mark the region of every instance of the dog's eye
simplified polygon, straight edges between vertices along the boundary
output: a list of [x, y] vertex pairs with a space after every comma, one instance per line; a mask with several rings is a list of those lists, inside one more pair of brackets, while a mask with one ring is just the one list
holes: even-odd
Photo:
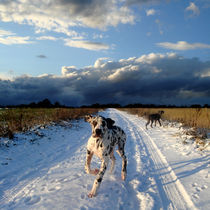
[[96, 121], [93, 121], [93, 126], [96, 127], [97, 123]]
[[104, 128], [106, 124], [105, 121], [102, 121], [102, 125]]

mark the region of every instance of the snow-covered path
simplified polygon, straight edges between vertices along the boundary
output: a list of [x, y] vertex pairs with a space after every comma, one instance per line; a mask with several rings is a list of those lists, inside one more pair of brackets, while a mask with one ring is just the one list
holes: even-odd
[[[44, 136], [39, 138], [34, 134], [19, 134], [18, 137], [17, 145], [7, 148], [0, 148], [0, 209], [79, 209], [83, 210], [88, 209], [165, 209], [206, 209], [210, 208], [210, 203], [209, 199], [210, 195], [209, 166], [209, 151], [200, 153], [189, 146], [183, 145], [175, 134], [179, 130], [176, 128], [169, 128], [157, 127], [153, 129], [145, 130], [145, 120], [114, 109], [109, 109], [99, 114], [114, 119], [117, 125], [123, 128], [127, 135], [126, 152], [128, 160], [128, 176], [125, 182], [121, 181], [120, 177], [121, 161], [118, 155], [115, 155], [117, 159], [115, 172], [111, 175], [107, 170], [97, 196], [91, 199], [87, 197], [87, 193], [91, 188], [93, 183], [94, 177], [85, 173], [84, 168], [87, 140], [91, 133], [90, 125], [82, 121], [76, 122], [72, 128], [56, 126], [47, 129], [39, 130]], [[100, 162], [97, 158], [93, 158], [93, 167], [99, 167]]]

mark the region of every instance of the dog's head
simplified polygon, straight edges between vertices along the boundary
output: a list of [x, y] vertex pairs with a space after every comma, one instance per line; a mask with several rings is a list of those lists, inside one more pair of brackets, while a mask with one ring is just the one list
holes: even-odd
[[161, 115], [165, 114], [164, 113], [163, 109], [162, 111], [161, 109], [158, 113]]
[[110, 130], [112, 128], [115, 122], [115, 121], [110, 118], [107, 118], [105, 119], [107, 123], [107, 126]]
[[100, 137], [98, 138], [103, 138], [104, 134], [106, 133], [109, 128], [111, 128], [114, 123], [114, 121], [113, 120], [109, 118], [105, 118], [101, 116], [97, 116], [87, 115], [85, 117], [85, 121], [90, 123], [92, 128], [92, 136], [95, 138]]

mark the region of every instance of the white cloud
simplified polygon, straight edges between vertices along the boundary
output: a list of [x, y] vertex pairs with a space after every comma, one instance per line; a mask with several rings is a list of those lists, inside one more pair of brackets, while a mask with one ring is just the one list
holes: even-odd
[[210, 79], [210, 68], [208, 68], [204, 70], [200, 75], [202, 77], [209, 77]]
[[108, 50], [109, 48], [109, 46], [105, 44], [97, 42], [94, 42], [82, 40], [78, 40], [64, 39], [66, 47], [67, 46], [72, 47], [81, 48], [89, 50], [93, 50], [97, 51], [104, 50]]
[[69, 67], [63, 66], [61, 72], [63, 76], [67, 76], [78, 75], [76, 74], [77, 68], [74, 66], [67, 66]]
[[102, 34], [95, 34], [94, 32], [93, 37], [93, 39], [103, 39], [104, 37], [104, 35]]
[[196, 43], [188, 43], [185, 41], [178, 41], [177, 43], [165, 42], [157, 43], [158, 46], [168, 49], [177, 50], [187, 50], [204, 49], [210, 49], [210, 44]]
[[42, 36], [35, 38], [38, 40], [47, 40], [56, 41], [58, 38], [51, 36]]
[[22, 36], [16, 36], [16, 34], [10, 31], [5, 30], [1, 29], [0, 30], [0, 44], [8, 45], [19, 44], [30, 44], [34, 42], [30, 41], [30, 37], [28, 36], [20, 37]]
[[153, 9], [148, 9], [150, 10], [146, 10], [146, 15], [149, 16], [157, 14], [155, 13], [157, 12]]
[[160, 60], [166, 57], [170, 58], [175, 57], [176, 57], [178, 56], [174, 53], [160, 54], [162, 53], [149, 53], [151, 54], [143, 55], [135, 60], [137, 61], [135, 62], [146, 64], [151, 64], [158, 60]]
[[15, 75], [14, 71], [12, 70], [10, 70], [6, 72], [1, 72], [0, 75], [0, 80], [8, 80], [12, 81]]
[[110, 58], [105, 57], [104, 58], [100, 58], [96, 60], [94, 64], [94, 68], [98, 68], [103, 67], [103, 64], [107, 63], [104, 61], [106, 61]]
[[119, 24], [127, 24], [134, 23], [135, 18], [128, 6], [124, 6], [121, 0], [76, 0], [49, 0], [45, 1], [41, 0], [32, 1], [26, 0], [22, 1], [14, 0], [9, 0], [5, 1], [0, 1], [0, 20], [4, 22], [13, 22], [21, 24], [26, 24], [34, 26], [37, 33], [42, 32], [45, 30], [53, 31], [65, 34], [72, 37], [79, 36], [77, 32], [71, 29], [75, 26], [82, 26], [101, 29], [103, 30], [110, 26], [116, 26]]
[[155, 22], [157, 24], [159, 31], [159, 32], [162, 36], [164, 32], [163, 31], [163, 23], [158, 19], [156, 19]]
[[34, 42], [30, 41], [30, 37], [28, 36], [24, 37], [16, 36], [8, 36], [6, 37], [0, 37], [0, 43], [6, 45], [22, 44], [30, 44]]
[[5, 36], [7, 36], [16, 35], [10, 31], [5, 30], [1, 29], [0, 30], [0, 37]]
[[191, 16], [198, 16], [200, 14], [200, 10], [199, 9], [195, 4], [196, 3], [190, 2], [190, 4], [185, 10], [193, 13], [192, 14]]
[[9, 76], [7, 73], [0, 73], [0, 81], [3, 80], [11, 80], [12, 79], [10, 74]]

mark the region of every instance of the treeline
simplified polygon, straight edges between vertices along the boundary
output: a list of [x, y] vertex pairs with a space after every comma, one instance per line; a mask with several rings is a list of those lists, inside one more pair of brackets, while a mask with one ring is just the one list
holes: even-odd
[[2, 106], [0, 105], [1, 108], [71, 108], [73, 107], [63, 105], [58, 102], [53, 103], [52, 104], [50, 100], [46, 98], [46, 99], [43, 100], [36, 103], [34, 102], [27, 104], [14, 105]]
[[119, 104], [101, 104], [95, 103], [97, 104], [93, 104], [89, 106], [81, 106], [81, 108], [112, 108], [210, 108], [210, 105], [208, 104], [202, 105], [198, 104], [186, 105], [176, 106], [178, 105], [165, 105], [149, 104], [142, 104], [138, 103], [134, 104], [128, 104], [123, 106]]
[[79, 107], [63, 105], [58, 102], [52, 103], [51, 102], [48, 98], [45, 99], [36, 103], [34, 102], [27, 104], [14, 105], [2, 106], [0, 104], [0, 108], [210, 108], [210, 105], [208, 104], [202, 105], [198, 104], [186, 105], [176, 106], [178, 105], [170, 105], [144, 104], [138, 103], [132, 104], [128, 104], [123, 106], [119, 104], [115, 103], [103, 104], [96, 103], [91, 105], [87, 105], [79, 106]]

